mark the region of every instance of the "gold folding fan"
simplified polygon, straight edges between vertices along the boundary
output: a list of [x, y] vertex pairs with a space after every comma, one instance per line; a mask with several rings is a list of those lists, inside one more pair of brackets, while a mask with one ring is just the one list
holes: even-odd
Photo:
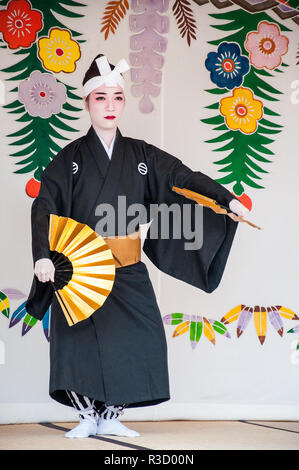
[[88, 226], [69, 218], [50, 214], [49, 233], [50, 256], [55, 268], [55, 281], [52, 285], [58, 300], [69, 325], [71, 326], [91, 316], [93, 312], [103, 305], [112, 289], [115, 277], [115, 262], [111, 251], [103, 238]]

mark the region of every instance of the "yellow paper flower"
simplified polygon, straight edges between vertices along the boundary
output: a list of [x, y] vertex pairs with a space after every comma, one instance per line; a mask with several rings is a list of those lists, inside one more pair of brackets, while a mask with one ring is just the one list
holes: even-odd
[[232, 96], [221, 99], [220, 104], [220, 111], [223, 116], [225, 116], [225, 120], [228, 127], [234, 130], [240, 130], [244, 133], [249, 134], [255, 132], [257, 127], [257, 121], [262, 118], [263, 112], [263, 104], [261, 101], [254, 99], [252, 91], [247, 88], [240, 87], [234, 89]]
[[71, 35], [69, 31], [58, 28], [51, 28], [49, 37], [44, 37], [38, 40], [38, 53], [39, 57], [43, 63], [44, 68], [57, 73], [62, 71], [70, 73], [74, 71], [76, 66], [75, 62], [80, 58], [81, 54], [79, 46], [77, 42], [71, 39]]

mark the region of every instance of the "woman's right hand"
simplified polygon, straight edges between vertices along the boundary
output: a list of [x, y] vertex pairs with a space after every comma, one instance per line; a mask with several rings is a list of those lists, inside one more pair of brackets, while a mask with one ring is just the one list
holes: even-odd
[[39, 281], [44, 282], [50, 281], [54, 282], [54, 278], [55, 268], [53, 262], [48, 258], [43, 258], [36, 261], [34, 269], [34, 273], [37, 277]]

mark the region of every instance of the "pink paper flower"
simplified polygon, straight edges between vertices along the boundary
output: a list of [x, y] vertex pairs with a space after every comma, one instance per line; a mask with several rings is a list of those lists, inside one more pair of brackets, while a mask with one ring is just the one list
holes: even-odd
[[34, 117], [38, 116], [45, 119], [50, 117], [54, 114], [59, 113], [67, 99], [66, 88], [64, 84], [58, 83], [53, 75], [48, 73], [42, 73], [36, 70], [31, 73], [29, 78], [20, 83], [18, 91], [18, 98], [20, 102], [24, 104], [28, 114]]
[[272, 70], [278, 67], [282, 62], [281, 56], [285, 54], [288, 50], [289, 39], [287, 37], [280, 34], [280, 28], [274, 23], [270, 23], [266, 21], [263, 21], [258, 24], [258, 32], [251, 32], [247, 34], [245, 42], [245, 47], [249, 54], [249, 61], [257, 68], [265, 68]]

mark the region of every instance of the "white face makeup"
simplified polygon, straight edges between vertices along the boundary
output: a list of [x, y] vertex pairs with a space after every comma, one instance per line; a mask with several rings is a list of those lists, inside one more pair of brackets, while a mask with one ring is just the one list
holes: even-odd
[[119, 123], [125, 104], [125, 97], [123, 89], [120, 85], [113, 87], [103, 84], [90, 93], [88, 104], [86, 101], [86, 97], [83, 98], [85, 103], [85, 108], [89, 111], [92, 124], [96, 131], [114, 129], [116, 129]]

